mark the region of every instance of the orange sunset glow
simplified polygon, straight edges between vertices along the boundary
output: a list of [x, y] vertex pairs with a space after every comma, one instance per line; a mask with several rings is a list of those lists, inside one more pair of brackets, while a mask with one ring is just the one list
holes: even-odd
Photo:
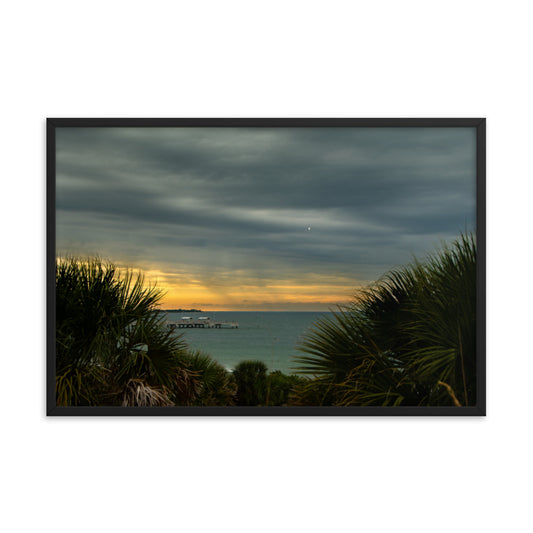
[[145, 284], [158, 287], [164, 293], [159, 306], [163, 309], [192, 308], [215, 311], [227, 311], [236, 310], [249, 311], [268, 310], [272, 311], [287, 310], [326, 311], [349, 302], [354, 295], [347, 292], [347, 287], [352, 287], [354, 292], [363, 286], [345, 278], [318, 280], [316, 275], [308, 275], [298, 280], [265, 280], [229, 274], [223, 275], [215, 282], [211, 279], [166, 272], [160, 269], [139, 270], [144, 276]]
[[57, 134], [57, 256], [100, 257], [122, 267], [144, 272], [146, 283], [155, 284], [165, 292], [160, 304], [162, 309], [192, 308], [217, 311], [325, 311], [350, 302], [361, 288], [370, 285], [388, 270], [456, 236], [459, 231], [474, 224], [475, 186], [473, 161], [475, 129], [374, 128], [134, 128], [59, 128]]

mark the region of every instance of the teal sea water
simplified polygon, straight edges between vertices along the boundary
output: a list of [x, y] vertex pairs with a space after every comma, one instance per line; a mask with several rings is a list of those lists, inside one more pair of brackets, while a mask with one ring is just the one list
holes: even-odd
[[239, 361], [252, 359], [264, 361], [269, 370], [280, 370], [286, 373], [293, 371], [294, 363], [291, 359], [294, 355], [302, 354], [295, 347], [303, 335], [320, 317], [332, 315], [327, 312], [219, 312], [183, 313], [169, 312], [166, 319], [170, 321], [178, 320], [183, 316], [189, 316], [195, 318], [202, 316], [208, 316], [214, 320], [227, 321], [235, 321], [239, 323], [239, 329], [177, 329], [175, 334], [183, 334], [184, 338], [191, 348], [200, 350], [207, 353], [228, 369], [233, 369]]

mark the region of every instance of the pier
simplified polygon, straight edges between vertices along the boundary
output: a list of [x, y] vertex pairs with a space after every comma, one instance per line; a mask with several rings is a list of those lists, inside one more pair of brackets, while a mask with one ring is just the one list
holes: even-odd
[[186, 328], [199, 328], [206, 329], [204, 328], [227, 329], [237, 329], [239, 326], [238, 322], [231, 322], [214, 320], [209, 317], [200, 317], [196, 318], [186, 317], [182, 317], [181, 319], [174, 321], [167, 321], [168, 329], [172, 330]]

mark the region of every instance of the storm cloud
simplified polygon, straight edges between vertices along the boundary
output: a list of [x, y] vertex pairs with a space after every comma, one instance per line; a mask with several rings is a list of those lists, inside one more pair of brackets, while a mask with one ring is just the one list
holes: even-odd
[[308, 279], [337, 279], [348, 285], [345, 292], [376, 279], [389, 269], [435, 249], [443, 241], [451, 241], [462, 231], [475, 229], [475, 128], [57, 128], [57, 254], [98, 255], [124, 264], [151, 269], [213, 285], [260, 284]]

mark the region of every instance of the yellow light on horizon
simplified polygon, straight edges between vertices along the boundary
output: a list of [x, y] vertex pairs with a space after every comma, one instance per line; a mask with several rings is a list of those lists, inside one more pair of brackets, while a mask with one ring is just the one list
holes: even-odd
[[362, 286], [360, 282], [342, 277], [328, 276], [324, 278], [315, 274], [309, 274], [293, 280], [267, 280], [232, 272], [219, 277], [214, 284], [212, 278], [204, 279], [196, 274], [189, 275], [185, 270], [168, 272], [162, 267], [141, 270], [146, 284], [160, 289], [163, 294], [159, 304], [160, 309], [196, 308], [214, 311], [227, 311], [248, 310], [252, 311], [271, 310], [309, 310], [326, 311], [339, 305], [344, 305], [353, 300], [354, 292]]

